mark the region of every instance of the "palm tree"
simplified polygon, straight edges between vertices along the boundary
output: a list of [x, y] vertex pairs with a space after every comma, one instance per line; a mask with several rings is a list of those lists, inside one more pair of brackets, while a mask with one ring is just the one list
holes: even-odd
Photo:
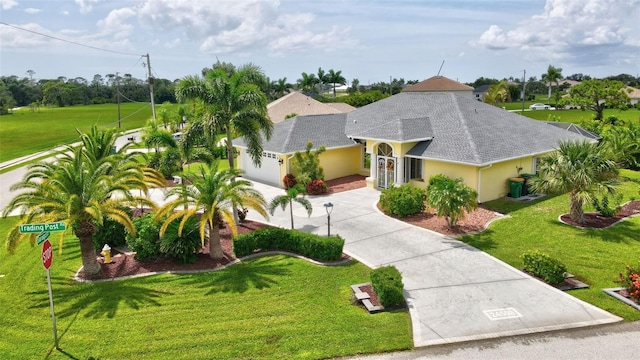
[[301, 74], [302, 78], [297, 80], [297, 84], [299, 89], [303, 92], [309, 92], [313, 90], [316, 84], [320, 82], [315, 76], [315, 74], [308, 74], [304, 72]]
[[559, 80], [562, 79], [562, 68], [557, 68], [551, 65], [550, 64], [546, 73], [542, 75], [542, 80], [548, 83], [548, 101], [550, 104], [551, 96], [551, 92], [552, 84], [554, 84], [555, 83], [557, 87], [559, 84]]
[[[268, 208], [271, 215], [274, 215], [276, 208], [280, 206], [284, 212], [288, 204], [290, 210], [291, 224], [291, 229], [294, 229], [293, 208], [292, 202], [294, 201], [302, 205], [310, 216], [312, 212], [312, 206], [308, 199], [305, 198], [306, 189], [304, 185], [299, 183], [294, 186], [287, 189], [286, 191], [286, 195], [281, 195], [277, 196], [269, 203]], [[303, 195], [302, 197], [297, 196], [299, 195]]]
[[427, 203], [436, 210], [437, 217], [444, 216], [447, 222], [449, 228], [454, 227], [458, 220], [462, 219], [464, 215], [464, 211], [470, 212], [477, 207], [477, 192], [465, 184], [461, 178], [452, 179], [443, 175], [435, 175], [430, 178], [427, 190]]
[[[102, 224], [105, 216], [121, 224], [132, 233], [136, 231], [129, 216], [122, 207], [129, 206], [143, 205], [153, 208], [154, 204], [145, 197], [132, 195], [139, 190], [146, 193], [151, 185], [164, 185], [164, 180], [158, 173], [144, 167], [132, 157], [125, 157], [121, 154], [112, 154], [97, 156], [84, 146], [76, 147], [67, 146], [58, 155], [55, 163], [40, 162], [30, 166], [23, 179], [11, 187], [12, 191], [21, 190], [22, 192], [12, 199], [3, 212], [4, 218], [17, 209], [21, 214], [21, 218], [8, 234], [7, 246], [11, 253], [26, 236], [19, 233], [19, 225], [29, 223], [43, 223], [63, 220], [79, 239], [84, 272], [87, 277], [98, 277], [102, 269], [97, 261], [92, 237], [96, 231], [96, 224]], [[81, 138], [94, 144], [100, 141], [85, 133]]]
[[274, 90], [276, 94], [276, 97], [281, 97], [287, 93], [289, 92], [289, 88], [291, 87], [291, 84], [287, 83], [287, 78], [285, 77], [286, 78], [281, 78], [277, 80], [278, 81], [274, 83]]
[[219, 226], [222, 220], [230, 225], [233, 235], [237, 233], [236, 222], [233, 209], [238, 206], [254, 209], [260, 214], [267, 218], [266, 203], [262, 195], [254, 189], [249, 181], [242, 179], [233, 180], [240, 175], [240, 171], [233, 169], [218, 170], [214, 164], [208, 171], [201, 167], [199, 176], [185, 175], [185, 178], [192, 184], [173, 188], [166, 193], [167, 200], [174, 195], [174, 199], [167, 202], [157, 211], [156, 220], [168, 216], [162, 225], [160, 231], [161, 238], [168, 227], [175, 219], [181, 219], [178, 231], [180, 236], [188, 219], [194, 216], [199, 216], [200, 237], [204, 246], [205, 236], [208, 228], [210, 233], [209, 244], [209, 254], [214, 259], [220, 259], [224, 256], [220, 241]]
[[570, 218], [577, 223], [585, 223], [583, 203], [590, 203], [596, 191], [606, 191], [610, 193], [615, 192], [615, 180], [617, 176], [617, 167], [616, 162], [608, 157], [607, 150], [603, 147], [585, 140], [586, 141], [569, 141], [561, 142], [558, 149], [549, 156], [541, 159], [538, 168], [541, 175], [537, 178], [532, 178], [530, 187], [537, 192], [564, 193], [569, 191], [570, 205]]
[[333, 88], [333, 93], [334, 99], [336, 96], [336, 84], [344, 85], [346, 83], [346, 79], [341, 75], [341, 71], [334, 72], [334, 70], [330, 69], [326, 77], [327, 78], [327, 82], [332, 84]]
[[261, 133], [268, 140], [271, 136], [273, 129], [273, 124], [268, 116], [266, 108], [266, 97], [258, 86], [263, 80], [264, 76], [260, 68], [252, 64], [248, 64], [240, 67], [230, 75], [221, 67], [208, 72], [206, 78], [194, 76], [187, 76], [176, 87], [177, 98], [181, 100], [188, 99], [200, 100], [205, 106], [208, 112], [206, 120], [212, 129], [223, 129], [227, 136], [227, 151], [230, 169], [234, 169], [234, 154], [232, 140], [234, 132], [243, 137], [247, 145], [247, 150], [255, 165], [260, 165], [263, 150]]
[[497, 106], [501, 102], [505, 102], [510, 100], [510, 98], [507, 83], [504, 81], [500, 81], [500, 82], [490, 85], [484, 97], [484, 102]]

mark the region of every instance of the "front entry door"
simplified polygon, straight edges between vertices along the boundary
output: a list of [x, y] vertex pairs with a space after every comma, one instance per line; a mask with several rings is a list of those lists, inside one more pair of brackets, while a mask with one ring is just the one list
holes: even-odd
[[378, 156], [378, 188], [385, 189], [389, 187], [394, 183], [395, 175], [396, 160], [394, 157]]

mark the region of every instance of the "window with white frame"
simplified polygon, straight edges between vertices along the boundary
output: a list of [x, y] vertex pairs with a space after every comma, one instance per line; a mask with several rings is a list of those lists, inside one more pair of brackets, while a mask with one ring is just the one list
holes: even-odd
[[405, 158], [405, 182], [408, 182], [413, 179], [416, 180], [423, 180], [422, 165], [422, 159], [412, 158]]

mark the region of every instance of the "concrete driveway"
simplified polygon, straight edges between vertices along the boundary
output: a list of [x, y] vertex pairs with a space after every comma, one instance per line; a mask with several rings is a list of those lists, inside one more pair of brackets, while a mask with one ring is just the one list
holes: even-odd
[[[345, 252], [370, 267], [375, 268], [386, 265], [394, 265], [401, 271], [412, 322], [414, 343], [416, 347], [588, 326], [616, 322], [622, 319], [545, 284], [485, 253], [454, 239], [388, 217], [379, 212], [376, 207], [380, 191], [364, 188], [330, 195], [309, 197], [314, 209], [309, 219], [299, 204], [294, 205], [295, 228], [314, 233], [327, 235], [327, 215], [323, 204], [330, 202], [334, 205], [331, 217], [331, 234], [340, 234], [345, 240]], [[289, 212], [278, 209], [268, 222], [281, 227], [290, 227]], [[268, 202], [284, 190], [254, 182], [256, 188], [263, 193]], [[266, 221], [251, 210], [248, 217], [253, 220]]]

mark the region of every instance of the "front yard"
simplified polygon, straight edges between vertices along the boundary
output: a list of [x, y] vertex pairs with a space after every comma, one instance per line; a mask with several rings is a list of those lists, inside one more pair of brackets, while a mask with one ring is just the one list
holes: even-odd
[[[498, 258], [517, 268], [523, 268], [521, 255], [530, 250], [539, 250], [564, 263], [570, 273], [574, 274], [578, 279], [590, 285], [590, 289], [569, 291], [571, 295], [631, 321], [640, 320], [640, 312], [604, 293], [601, 288], [619, 287], [619, 273], [625, 271], [625, 265], [640, 266], [640, 216], [628, 219], [612, 227], [603, 230], [591, 229], [578, 229], [558, 222], [558, 216], [569, 211], [568, 195], [562, 195], [524, 203], [520, 203], [508, 200], [496, 200], [482, 205], [512, 217], [494, 222], [487, 231], [475, 235], [463, 236], [461, 240]], [[622, 170], [621, 174], [626, 180], [620, 188], [625, 201], [640, 198], [640, 172]], [[587, 206], [586, 211], [594, 211]]]
[[[45, 358], [67, 358], [125, 359], [142, 357], [153, 359], [205, 358], [228, 359], [244, 358], [261, 359], [316, 359], [374, 352], [384, 352], [412, 348], [410, 319], [407, 310], [370, 315], [365, 309], [350, 304], [351, 285], [369, 281], [369, 268], [355, 261], [342, 266], [324, 267], [311, 264], [303, 260], [282, 256], [269, 256], [248, 261], [221, 271], [188, 275], [162, 275], [119, 281], [90, 284], [77, 284], [72, 278], [81, 264], [78, 242], [70, 234], [66, 237], [63, 255], [57, 252], [57, 237], [54, 232], [51, 239], [55, 251], [51, 273], [60, 346], [65, 352], [54, 350], [45, 272], [41, 264], [40, 248], [22, 244], [13, 255], [8, 255], [3, 245], [0, 249], [0, 327], [3, 333], [0, 337], [0, 358]], [[0, 219], [0, 232], [3, 240], [10, 224], [16, 218]]]

